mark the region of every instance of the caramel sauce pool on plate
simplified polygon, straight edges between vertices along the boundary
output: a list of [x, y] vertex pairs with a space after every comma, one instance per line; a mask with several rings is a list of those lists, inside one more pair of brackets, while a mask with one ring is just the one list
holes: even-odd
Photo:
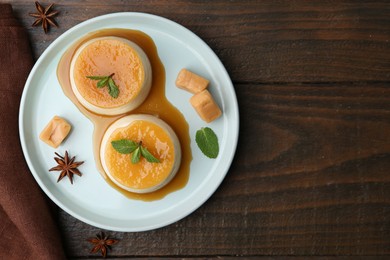
[[[57, 76], [64, 93], [78, 108], [84, 115], [92, 121], [94, 125], [93, 140], [93, 151], [97, 169], [108, 184], [129, 198], [147, 201], [151, 201], [161, 199], [168, 194], [184, 187], [188, 181], [192, 156], [190, 145], [189, 126], [181, 112], [168, 101], [165, 95], [165, 69], [158, 56], [157, 49], [152, 39], [142, 31], [123, 29], [106, 29], [88, 34], [76, 43], [65, 52], [60, 61], [57, 70]], [[124, 38], [134, 42], [143, 49], [150, 61], [152, 69], [152, 86], [149, 94], [145, 101], [137, 108], [130, 112], [124, 114], [113, 116], [105, 116], [96, 114], [88, 110], [80, 104], [72, 90], [70, 82], [70, 64], [73, 56], [78, 48], [84, 43], [91, 39], [106, 36], [115, 36]], [[157, 116], [172, 127], [180, 141], [182, 153], [181, 165], [175, 177], [164, 187], [152, 193], [140, 194], [130, 192], [122, 189], [112, 182], [103, 169], [99, 155], [100, 145], [105, 131], [113, 122], [122, 117], [131, 114], [149, 114]]]

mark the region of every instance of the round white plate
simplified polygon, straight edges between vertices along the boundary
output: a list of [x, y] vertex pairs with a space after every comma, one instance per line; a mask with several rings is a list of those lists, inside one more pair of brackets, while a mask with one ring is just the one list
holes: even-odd
[[[25, 86], [21, 101], [19, 119], [19, 127], [21, 143], [26, 160], [33, 175], [44, 192], [61, 208], [73, 216], [89, 224], [105, 229], [117, 231], [144, 231], [165, 226], [181, 219], [191, 213], [205, 202], [219, 186], [228, 171], [236, 149], [239, 127], [239, 118], [237, 101], [232, 83], [224, 67], [216, 55], [203, 41], [190, 31], [176, 23], [161, 17], [142, 13], [116, 13], [98, 17], [84, 22], [67, 31], [53, 42], [39, 58], [29, 76]], [[193, 159], [191, 163], [189, 181], [185, 187], [168, 195], [160, 200], [148, 202], [128, 199], [106, 183], [96, 169], [92, 149], [92, 141], [93, 125], [63, 93], [56, 76], [57, 65], [64, 52], [76, 41], [88, 33], [105, 28], [123, 28], [139, 30], [149, 35], [155, 42], [159, 56], [166, 69], [166, 94], [169, 101], [181, 111], [189, 124]], [[202, 121], [189, 103], [191, 94], [176, 87], [174, 82], [181, 68], [187, 68], [194, 71], [210, 80], [209, 90], [223, 111], [223, 116], [209, 124]], [[58, 149], [54, 149], [39, 140], [39, 134], [54, 115], [62, 116], [72, 124], [73, 128], [67, 139]], [[76, 160], [86, 161], [79, 169], [83, 173], [82, 177], [75, 176], [73, 185], [66, 179], [56, 183], [59, 172], [51, 172], [47, 170], [56, 165], [53, 159], [55, 151], [63, 155], [66, 149], [72, 155], [76, 155]], [[219, 138], [220, 152], [217, 159], [209, 159], [201, 153], [195, 142], [195, 132], [205, 126], [212, 128]]]

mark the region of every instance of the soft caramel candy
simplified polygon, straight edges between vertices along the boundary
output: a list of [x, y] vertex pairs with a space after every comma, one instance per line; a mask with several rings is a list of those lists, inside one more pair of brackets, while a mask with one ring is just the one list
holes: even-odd
[[209, 81], [206, 79], [192, 72], [185, 69], [182, 69], [179, 73], [176, 80], [176, 84], [178, 87], [188, 91], [194, 94], [198, 93], [202, 91], [208, 87]]
[[54, 148], [57, 148], [67, 136], [71, 130], [71, 126], [67, 121], [60, 117], [56, 116], [54, 116], [46, 126], [43, 130], [39, 136], [41, 140]]
[[190, 100], [190, 102], [201, 118], [208, 123], [218, 118], [222, 113], [220, 109], [209, 92], [210, 91], [204, 90], [203, 91], [194, 95]]

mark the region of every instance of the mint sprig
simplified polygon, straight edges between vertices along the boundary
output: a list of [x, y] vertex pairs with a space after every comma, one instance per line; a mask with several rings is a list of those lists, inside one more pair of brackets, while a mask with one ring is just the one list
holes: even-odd
[[203, 154], [212, 159], [217, 158], [219, 152], [219, 148], [218, 139], [216, 135], [212, 129], [208, 127], [202, 127], [201, 129], [196, 132], [196, 137], [195, 139], [198, 146], [202, 152]]
[[126, 139], [119, 139], [121, 140], [116, 140], [111, 142], [112, 147], [118, 152], [122, 154], [128, 154], [132, 153], [131, 160], [132, 163], [135, 164], [139, 162], [142, 155], [148, 162], [154, 163], [158, 163], [161, 161], [155, 157], [148, 151], [146, 147], [142, 146], [142, 141], [138, 142], [138, 143], [134, 141]]
[[98, 80], [97, 84], [97, 88], [102, 88], [107, 86], [108, 88], [108, 92], [112, 98], [117, 98], [119, 94], [119, 89], [112, 78], [113, 77], [115, 73], [113, 73], [108, 76], [85, 76], [88, 78], [94, 80]]

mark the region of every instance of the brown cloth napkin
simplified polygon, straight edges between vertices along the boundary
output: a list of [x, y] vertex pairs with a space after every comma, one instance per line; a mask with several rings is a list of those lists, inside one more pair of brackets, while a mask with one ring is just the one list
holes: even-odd
[[14, 17], [11, 6], [7, 4], [0, 4], [0, 206], [0, 259], [65, 259], [59, 233], [42, 192], [27, 167], [20, 145], [18, 127], [18, 113], [21, 95], [25, 82], [33, 64], [32, 56], [27, 34]]

